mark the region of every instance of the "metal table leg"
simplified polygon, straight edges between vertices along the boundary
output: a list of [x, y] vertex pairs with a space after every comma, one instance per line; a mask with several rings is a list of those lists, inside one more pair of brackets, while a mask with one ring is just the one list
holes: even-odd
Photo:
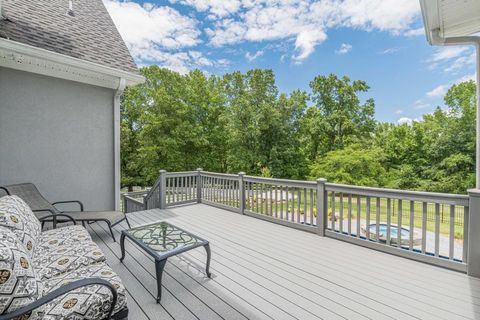
[[156, 302], [159, 303], [160, 303], [161, 298], [162, 284], [162, 276], [165, 265], [167, 261], [167, 259], [162, 259], [164, 260], [155, 260], [156, 275], [157, 281], [157, 297]]
[[120, 262], [122, 262], [125, 257], [125, 248], [124, 244], [125, 240], [125, 234], [122, 232], [120, 240], [121, 251], [121, 255]]
[[211, 278], [210, 268], [211, 252], [210, 247], [208, 242], [205, 246], [204, 245], [207, 255], [206, 272], [208, 278]]

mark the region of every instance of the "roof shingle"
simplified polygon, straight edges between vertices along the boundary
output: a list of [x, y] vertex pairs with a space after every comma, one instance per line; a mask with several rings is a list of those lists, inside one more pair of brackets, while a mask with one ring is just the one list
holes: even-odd
[[0, 37], [95, 63], [133, 73], [139, 74], [138, 69], [104, 5], [101, 0], [74, 0], [74, 17], [67, 15], [68, 5], [68, 0], [3, 0], [3, 15], [8, 19], [0, 21]]

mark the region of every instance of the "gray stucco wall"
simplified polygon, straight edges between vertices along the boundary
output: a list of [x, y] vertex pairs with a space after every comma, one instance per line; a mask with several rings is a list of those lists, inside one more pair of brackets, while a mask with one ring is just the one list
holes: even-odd
[[30, 181], [36, 184], [45, 197], [51, 201], [77, 199], [83, 201], [87, 210], [109, 210], [114, 208], [114, 165], [113, 90], [43, 76], [0, 67], [0, 185], [10, 184]]

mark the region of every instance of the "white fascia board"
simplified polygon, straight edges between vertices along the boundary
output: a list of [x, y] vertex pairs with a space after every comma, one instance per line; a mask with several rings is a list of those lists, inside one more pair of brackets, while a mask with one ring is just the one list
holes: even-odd
[[32, 46], [6, 39], [0, 39], [0, 67], [5, 67], [69, 80], [113, 89], [117, 89], [122, 78], [128, 86], [142, 83], [146, 80], [143, 76], [94, 63]]
[[420, 4], [421, 8], [425, 31], [426, 36], [428, 41], [432, 46], [436, 44], [433, 38], [432, 33], [433, 30], [439, 30], [440, 28], [438, 5], [437, 0], [420, 0]]

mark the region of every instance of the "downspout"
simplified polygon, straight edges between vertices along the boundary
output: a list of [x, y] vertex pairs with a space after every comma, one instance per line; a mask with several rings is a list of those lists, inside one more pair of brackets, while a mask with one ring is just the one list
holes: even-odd
[[126, 86], [126, 80], [120, 77], [118, 86], [115, 93], [113, 102], [114, 108], [113, 107], [114, 115], [114, 175], [115, 209], [117, 212], [120, 208], [120, 191], [121, 183], [120, 160], [120, 100]]
[[476, 189], [479, 190], [480, 188], [480, 37], [476, 36], [450, 37], [444, 38], [439, 35], [440, 31], [438, 29], [433, 31], [432, 32], [432, 44], [445, 45], [474, 45], [476, 49], [476, 95], [477, 99], [476, 118], [476, 176]]

